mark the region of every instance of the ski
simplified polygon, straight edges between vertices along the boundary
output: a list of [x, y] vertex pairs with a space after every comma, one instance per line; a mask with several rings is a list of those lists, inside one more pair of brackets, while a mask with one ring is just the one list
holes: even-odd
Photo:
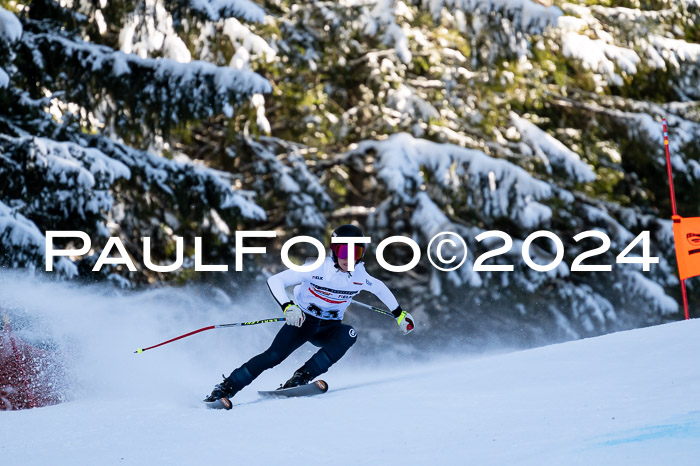
[[[267, 398], [278, 398], [301, 397], [320, 395], [328, 391], [328, 386], [326, 382], [322, 380], [317, 380], [317, 381], [304, 385], [285, 389], [281, 388], [269, 391], [257, 391], [261, 396]], [[234, 406], [230, 399], [223, 397], [219, 399], [211, 402], [203, 402], [208, 409], [219, 409], [230, 410]]]
[[322, 380], [317, 380], [317, 381], [304, 385], [284, 389], [284, 388], [268, 391], [258, 391], [259, 394], [264, 397], [299, 397], [319, 395], [328, 391], [328, 386], [326, 382]]

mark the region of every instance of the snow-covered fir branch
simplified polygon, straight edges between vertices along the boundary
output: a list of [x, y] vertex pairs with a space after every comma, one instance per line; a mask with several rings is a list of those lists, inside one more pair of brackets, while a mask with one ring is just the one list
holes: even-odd
[[[50, 76], [58, 71], [58, 67], [70, 64], [72, 72], [80, 75], [86, 73], [100, 73], [103, 77], [101, 93], [109, 92], [114, 100], [120, 104], [116, 112], [121, 119], [142, 118], [148, 126], [162, 129], [186, 119], [206, 118], [221, 112], [232, 117], [236, 102], [252, 95], [269, 92], [271, 88], [267, 80], [250, 71], [232, 69], [198, 61], [181, 63], [168, 59], [146, 59], [94, 44], [77, 42], [57, 35], [24, 33], [21, 45], [32, 58], [37, 70]], [[84, 82], [79, 86], [66, 90], [71, 97], [86, 104], [96, 105], [94, 90], [89, 88], [89, 84]]]
[[212, 21], [217, 21], [225, 18], [234, 17], [249, 21], [262, 22], [265, 15], [264, 9], [254, 2], [249, 0], [188, 0], [189, 5], [193, 10], [205, 13], [208, 19]]
[[437, 144], [433, 142], [414, 138], [410, 134], [401, 133], [380, 141], [362, 141], [358, 146], [347, 153], [345, 157], [362, 156], [372, 150], [377, 156], [376, 167], [377, 175], [385, 184], [389, 192], [404, 199], [412, 198], [422, 187], [426, 181], [421, 171], [428, 169], [442, 188], [448, 191], [455, 191], [464, 186], [468, 188], [467, 201], [474, 209], [488, 217], [513, 216], [528, 229], [547, 221], [552, 214], [549, 208], [537, 202], [551, 195], [551, 189], [547, 184], [535, 179], [522, 169], [505, 161], [492, 158], [480, 151], [467, 149], [451, 144]]

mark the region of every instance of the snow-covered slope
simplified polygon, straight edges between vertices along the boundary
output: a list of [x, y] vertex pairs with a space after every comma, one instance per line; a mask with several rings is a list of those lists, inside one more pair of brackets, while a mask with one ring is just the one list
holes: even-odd
[[700, 321], [682, 322], [513, 353], [474, 358], [454, 354], [427, 362], [405, 362], [396, 354], [380, 363], [354, 350], [325, 376], [331, 388], [327, 394], [309, 399], [260, 400], [255, 390], [275, 388], [313, 351], [305, 346], [288, 361], [265, 374], [233, 400], [237, 403], [232, 411], [207, 411], [198, 401], [219, 381], [218, 372], [227, 372], [266, 345], [278, 326], [208, 332], [137, 356], [132, 350], [207, 324], [225, 322], [223, 312], [215, 309], [195, 314], [185, 292], [149, 293], [128, 298], [70, 290], [49, 284], [34, 285], [34, 294], [5, 279], [0, 286], [6, 303], [32, 307], [55, 336], [69, 335], [62, 343], [74, 349], [76, 399], [53, 407], [0, 413], [0, 465], [69, 465], [346, 464], [617, 465], [696, 465], [700, 451]]

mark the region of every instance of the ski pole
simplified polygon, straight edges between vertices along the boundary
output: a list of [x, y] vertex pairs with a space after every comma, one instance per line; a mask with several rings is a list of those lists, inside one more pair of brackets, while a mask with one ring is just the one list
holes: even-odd
[[279, 318], [273, 318], [247, 322], [234, 323], [214, 325], [205, 327], [179, 336], [155, 345], [149, 347], [137, 349], [134, 353], [141, 353], [147, 350], [155, 348], [175, 341], [201, 332], [214, 329], [223, 328], [242, 326], [247, 326], [265, 323], [278, 322], [282, 322], [286, 320], [283, 316]]
[[[356, 304], [374, 311], [384, 315], [391, 316], [392, 318], [396, 317], [391, 312], [372, 306], [361, 302], [353, 301], [351, 302], [354, 304]], [[413, 323], [409, 321], [408, 330], [413, 330], [414, 326], [414, 324]]]
[[392, 313], [376, 307], [360, 302], [356, 301], [352, 301], [353, 304], [361, 306], [379, 313], [385, 315], [389, 316], [394, 317]]

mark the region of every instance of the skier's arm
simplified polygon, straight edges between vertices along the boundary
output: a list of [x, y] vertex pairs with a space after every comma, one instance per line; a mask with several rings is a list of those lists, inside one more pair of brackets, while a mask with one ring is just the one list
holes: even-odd
[[282, 308], [284, 310], [287, 304], [291, 303], [292, 301], [287, 294], [286, 287], [298, 284], [307, 279], [311, 279], [311, 272], [300, 272], [289, 269], [272, 276], [268, 278], [267, 283], [272, 294], [275, 299]]
[[383, 302], [386, 307], [392, 311], [400, 307], [397, 300], [393, 294], [385, 284], [381, 281], [377, 279], [372, 277], [368, 273], [366, 282], [368, 286], [367, 290], [379, 298]]

